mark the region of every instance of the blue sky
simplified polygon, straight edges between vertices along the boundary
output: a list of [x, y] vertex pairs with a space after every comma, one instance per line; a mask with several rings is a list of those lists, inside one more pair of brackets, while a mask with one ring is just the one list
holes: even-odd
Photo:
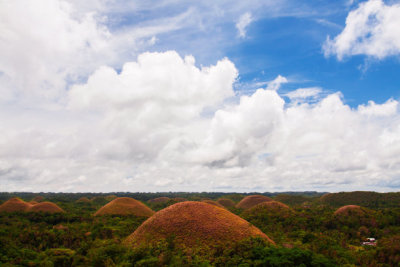
[[[293, 83], [281, 89], [293, 89], [297, 87], [305, 87], [318, 86], [330, 91], [341, 91], [345, 97], [347, 103], [353, 107], [371, 100], [381, 103], [386, 101], [390, 98], [398, 98], [400, 81], [398, 56], [379, 60], [363, 55], [345, 58], [341, 62], [334, 56], [324, 57], [323, 45], [328, 35], [333, 37], [339, 34], [345, 26], [345, 20], [350, 8], [345, 1], [328, 4], [324, 1], [306, 1], [309, 5], [315, 7], [315, 14], [300, 16], [288, 16], [272, 18], [260, 18], [251, 23], [246, 30], [246, 37], [237, 39], [237, 31], [233, 23], [221, 26], [232, 43], [223, 47], [216, 47], [216, 53], [208, 52], [203, 56], [204, 51], [194, 51], [195, 58], [204, 58], [204, 62], [197, 62], [201, 64], [207, 64], [221, 56], [227, 57], [234, 62], [240, 73], [239, 83], [249, 83], [273, 80], [278, 75], [290, 76]], [[176, 44], [167, 38], [171, 43], [161, 44], [162, 48], [173, 49]], [[202, 42], [207, 46], [207, 39], [211, 37], [204, 34]], [[183, 48], [182, 53], [190, 53]], [[237, 90], [242, 89], [238, 85]]]
[[[278, 75], [289, 77], [291, 82], [283, 87], [282, 91], [303, 87], [312, 87], [317, 86], [331, 92], [342, 91], [346, 103], [353, 107], [371, 100], [381, 104], [391, 98], [399, 99], [399, 78], [397, 74], [399, 69], [399, 60], [397, 56], [380, 59], [366, 55], [348, 56], [339, 61], [334, 55], [324, 56], [323, 46], [328, 36], [332, 38], [340, 34], [346, 25], [346, 17], [351, 10], [355, 10], [362, 1], [346, 1], [282, 1], [272, 4], [273, 8], [257, 3], [254, 8], [251, 4], [239, 11], [228, 9], [218, 17], [213, 17], [214, 13], [208, 10], [207, 4], [195, 6], [188, 4], [174, 3], [156, 8], [145, 8], [140, 12], [113, 15], [110, 24], [116, 30], [134, 25], [150, 23], [154, 20], [167, 19], [187, 13], [196, 17], [184, 27], [157, 35], [157, 41], [153, 46], [144, 48], [148, 51], [159, 51], [176, 50], [182, 55], [194, 55], [198, 66], [212, 64], [224, 57], [229, 58], [239, 70], [240, 76], [235, 89], [240, 91], [242, 82], [248, 87], [253, 83], [271, 81]], [[239, 38], [236, 23], [239, 15], [247, 12], [251, 13], [252, 21], [246, 28], [246, 36]]]
[[400, 114], [398, 106], [400, 83], [400, 2], [378, 0], [304, 1], [285, 0], [247, 1], [134, 1], [112, 0], [38, 0], [34, 3], [16, 0], [0, 4], [0, 191], [256, 191], [301, 191], [305, 190], [336, 191], [361, 190], [398, 191], [400, 171]]

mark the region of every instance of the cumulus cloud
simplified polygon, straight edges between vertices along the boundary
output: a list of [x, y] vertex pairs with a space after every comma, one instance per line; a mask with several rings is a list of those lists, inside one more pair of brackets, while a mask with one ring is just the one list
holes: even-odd
[[185, 10], [179, 13], [159, 18], [149, 18], [143, 22], [116, 27], [121, 21], [116, 20], [115, 15], [124, 16], [127, 9], [131, 12], [137, 12], [142, 8], [148, 10], [147, 6], [136, 5], [132, 7], [127, 3], [122, 4], [126, 10], [114, 10], [107, 1], [90, 1], [44, 0], [29, 2], [21, 0], [17, 0], [9, 2], [0, 1], [0, 101], [7, 103], [19, 102], [23, 105], [43, 107], [44, 103], [54, 105], [56, 101], [63, 102], [67, 88], [72, 84], [84, 80], [100, 66], [105, 65], [117, 68], [129, 60], [134, 60], [141, 51], [157, 44], [159, 34], [170, 32], [186, 27], [193, 27], [193, 23], [189, 23], [193, 10]]
[[365, 55], [381, 59], [390, 56], [396, 56], [400, 54], [400, 21], [400, 3], [395, 3], [387, 5], [381, 0], [370, 0], [359, 4], [358, 8], [349, 13], [346, 20], [346, 25], [342, 32], [332, 40], [328, 37], [323, 47], [324, 52], [326, 56], [335, 55], [340, 60], [347, 56], [360, 55]]
[[[259, 89], [250, 95], [244, 95], [235, 101], [227, 101], [234, 97], [233, 85], [238, 74], [234, 64], [226, 58], [208, 67], [197, 67], [192, 56], [181, 57], [174, 51], [162, 53], [143, 53], [135, 61], [126, 63], [120, 71], [104, 66], [93, 73], [86, 82], [74, 85], [68, 93], [68, 108], [55, 110], [50, 117], [37, 110], [21, 110], [12, 113], [0, 112], [0, 148], [0, 185], [8, 191], [19, 190], [48, 191], [191, 191], [214, 190], [234, 191], [317, 190], [339, 190], [364, 189], [385, 190], [396, 185], [396, 180], [400, 173], [400, 118], [397, 101], [392, 99], [382, 104], [371, 102], [353, 109], [344, 103], [340, 92], [318, 97], [314, 102], [300, 101], [288, 105], [275, 89]], [[294, 99], [312, 97], [322, 89], [302, 89], [287, 93]]]
[[250, 12], [247, 12], [240, 16], [239, 20], [236, 24], [236, 29], [237, 27], [239, 37], [244, 38], [246, 35], [246, 29], [250, 24], [253, 20], [252, 16]]
[[290, 99], [290, 100], [295, 102], [308, 100], [311, 98], [315, 99], [316, 98], [317, 98], [322, 91], [323, 90], [319, 87], [312, 87], [308, 88], [299, 88], [284, 95]]
[[[119, 157], [132, 157], [138, 160], [153, 160], [166, 145], [171, 146], [179, 140], [174, 138], [184, 138], [186, 133], [198, 130], [201, 119], [202, 112], [208, 109], [214, 109], [226, 99], [234, 95], [232, 86], [237, 76], [237, 71], [234, 65], [227, 59], [221, 60], [214, 66], [198, 68], [194, 65], [195, 61], [192, 56], [186, 56], [183, 60], [176, 52], [171, 51], [163, 53], [144, 53], [139, 56], [137, 62], [126, 63], [119, 75], [113, 68], [103, 67], [90, 76], [87, 83], [75, 86], [69, 91], [70, 109], [78, 109], [95, 110], [99, 112], [104, 112], [104, 124], [106, 128], [106, 132], [124, 143], [115, 144], [123, 149], [113, 149], [117, 155], [119, 151], [124, 151]], [[108, 147], [105, 147], [103, 153], [108, 154]]]
[[109, 48], [108, 40], [110, 36], [108, 29], [100, 24], [93, 13], [87, 13], [77, 16], [72, 5], [64, 1], [40, 0], [33, 2], [16, 0], [16, 1], [0, 3], [0, 58], [0, 70], [2, 82], [6, 79], [8, 83], [1, 83], [2, 90], [8, 89], [9, 95], [6, 100], [10, 101], [18, 97], [38, 97], [56, 99], [63, 95], [67, 79], [73, 80], [86, 74], [98, 63], [100, 55], [104, 58], [113, 58], [113, 52]]
[[78, 107], [101, 107], [124, 108], [147, 102], [167, 102], [161, 104], [170, 104], [179, 107], [192, 106], [188, 112], [177, 112], [177, 116], [187, 116], [191, 113], [199, 113], [204, 107], [214, 105], [233, 95], [232, 84], [237, 76], [237, 71], [233, 63], [226, 59], [219, 61], [215, 66], [199, 68], [195, 67], [195, 60], [193, 56], [186, 56], [183, 60], [174, 50], [162, 53], [144, 53], [138, 56], [137, 62], [125, 63], [120, 73], [109, 67], [102, 67], [90, 76], [86, 84], [73, 86], [70, 91], [71, 104]]
[[365, 115], [376, 116], [391, 116], [395, 115], [398, 111], [398, 101], [392, 100], [394, 99], [389, 99], [388, 101], [382, 104], [377, 104], [373, 101], [369, 101], [367, 105], [359, 105], [358, 110], [361, 114]]

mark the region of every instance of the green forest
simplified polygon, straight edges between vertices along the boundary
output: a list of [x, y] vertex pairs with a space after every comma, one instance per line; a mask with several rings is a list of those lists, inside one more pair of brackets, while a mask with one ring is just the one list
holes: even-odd
[[[247, 194], [223, 193], [117, 193], [108, 194], [84, 193], [0, 193], [0, 266], [7, 266], [400, 266], [400, 193], [351, 192], [347, 193], [288, 192], [284, 193], [251, 193]], [[128, 198], [136, 199], [142, 213], [130, 214], [125, 206], [116, 207], [111, 205], [118, 199], [124, 199], [129, 202]], [[5, 208], [11, 198], [16, 203], [27, 203], [23, 211]], [[211, 220], [210, 235], [222, 234], [217, 241], [211, 236], [198, 235]], [[239, 229], [251, 229], [253, 234], [239, 238], [242, 234], [234, 231], [237, 224]], [[52, 202], [59, 210], [49, 209]], [[165, 220], [165, 230], [159, 224]], [[224, 223], [224, 228], [218, 227], [218, 222]], [[173, 225], [174, 220], [184, 224]], [[228, 224], [232, 220], [232, 230]], [[198, 225], [197, 220], [205, 223]], [[190, 227], [185, 226], [185, 220]]]

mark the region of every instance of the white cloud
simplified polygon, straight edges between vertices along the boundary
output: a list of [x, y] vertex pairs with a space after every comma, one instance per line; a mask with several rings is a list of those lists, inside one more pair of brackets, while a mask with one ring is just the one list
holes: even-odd
[[56, 99], [60, 97], [64, 92], [66, 80], [81, 77], [91, 71], [98, 61], [100, 56], [106, 58], [108, 62], [112, 61], [113, 53], [109, 48], [110, 33], [105, 27], [98, 23], [94, 13], [86, 13], [77, 17], [73, 8], [69, 3], [63, 1], [41, 0], [31, 2], [16, 0], [16, 1], [0, 3], [0, 71], [9, 82], [1, 84], [2, 89], [8, 88], [9, 96], [7, 100], [14, 98], [29, 98], [34, 97]]
[[194, 65], [195, 61], [193, 56], [186, 56], [183, 60], [174, 50], [162, 53], [144, 53], [139, 56], [137, 62], [125, 63], [120, 74], [110, 67], [102, 67], [89, 77], [87, 84], [73, 86], [70, 91], [71, 104], [75, 106], [125, 109], [135, 104], [139, 105], [148, 102], [174, 105], [179, 108], [191, 107], [185, 112], [177, 111], [176, 116], [197, 116], [204, 107], [212, 106], [233, 95], [232, 84], [236, 79], [237, 71], [232, 63], [226, 59], [219, 61], [215, 66], [198, 68]]
[[312, 98], [316, 98], [322, 91], [322, 89], [318, 87], [311, 87], [309, 88], [299, 88], [293, 91], [291, 91], [285, 94], [291, 101], [302, 101], [306, 99]]
[[[73, 86], [69, 93], [69, 108], [55, 110], [51, 115], [38, 110], [0, 111], [0, 155], [0, 185], [7, 190], [60, 191], [192, 191], [213, 190], [236, 191], [315, 190], [351, 190], [362, 189], [385, 190], [396, 185], [396, 180], [400, 173], [400, 115], [398, 111], [398, 102], [394, 100], [381, 104], [371, 102], [354, 109], [343, 103], [340, 93], [333, 94], [317, 99], [311, 104], [305, 100], [288, 106], [275, 90], [261, 89], [248, 96], [242, 96], [236, 101], [225, 101], [234, 95], [232, 87], [238, 73], [233, 64], [225, 58], [212, 66], [199, 68], [194, 65], [194, 58], [190, 56], [182, 58], [174, 51], [162, 53], [142, 53], [136, 62], [126, 63], [120, 73], [109, 67], [101, 67], [83, 84]], [[318, 90], [299, 90], [292, 94], [298, 97], [310, 97], [316, 95]]]
[[246, 35], [246, 29], [250, 24], [253, 20], [251, 13], [247, 12], [240, 16], [239, 21], [236, 23], [236, 27], [238, 31], [239, 37], [244, 38]]
[[[232, 85], [237, 77], [237, 70], [229, 60], [225, 59], [218, 62], [215, 66], [199, 68], [194, 66], [195, 59], [191, 56], [186, 56], [183, 60], [175, 51], [162, 53], [145, 53], [140, 55], [137, 62], [126, 63], [119, 75], [110, 67], [102, 67], [91, 76], [86, 84], [74, 86], [70, 91], [70, 108], [95, 110], [106, 114], [103, 123], [106, 127], [108, 134], [117, 136], [114, 142], [110, 143], [113, 155], [119, 157], [133, 157], [139, 160], [153, 160], [164, 147], [175, 142], [174, 136], [184, 135], [186, 131], [196, 131], [203, 110], [213, 108], [221, 103], [227, 98], [234, 95]], [[109, 148], [104, 146], [104, 152], [100, 151], [99, 153], [109, 153]], [[121, 156], [117, 155], [122, 152]]]
[[400, 54], [400, 3], [394, 3], [390, 5], [386, 5], [382, 0], [370, 0], [359, 4], [358, 8], [349, 13], [346, 20], [346, 25], [343, 31], [332, 40], [328, 37], [323, 47], [326, 56], [335, 55], [340, 60], [347, 56], [360, 55], [365, 55], [381, 59], [386, 57]]
[[[172, 48], [183, 54], [194, 54], [201, 58], [203, 64], [209, 65], [224, 56], [215, 51], [223, 51], [224, 47], [234, 45], [231, 41], [226, 41], [236, 33], [227, 27], [240, 16], [245, 8], [249, 13], [264, 10], [262, 16], [273, 17], [294, 13], [292, 6], [282, 2], [270, 1], [253, 1], [233, 4], [226, 2], [217, 3], [211, 2], [192, 2], [188, 3], [165, 1], [136, 3], [119, 0], [114, 1], [100, 0], [77, 1], [73, 0], [38, 0], [34, 2], [16, 1], [0, 1], [0, 102], [5, 103], [15, 103], [25, 106], [43, 107], [47, 105], [63, 104], [66, 90], [72, 84], [83, 81], [100, 66], [105, 65], [118, 69], [127, 61], [136, 60], [137, 55], [145, 51], [166, 51]], [[135, 16], [146, 11], [146, 17]], [[174, 12], [165, 12], [166, 7]], [[187, 38], [189, 34], [192, 38]]]
[[373, 101], [369, 101], [367, 105], [361, 105], [358, 107], [358, 111], [362, 114], [372, 116], [391, 116], [395, 115], [398, 111], [398, 102], [392, 99], [391, 99], [386, 102], [382, 104], [377, 104]]
[[[307, 98], [288, 105], [276, 91], [289, 80], [280, 75], [268, 84], [266, 89], [260, 89], [250, 95], [236, 98], [232, 88], [238, 73], [233, 63], [227, 59], [215, 60], [216, 45], [224, 46], [232, 40], [221, 42], [221, 32], [232, 37], [236, 32], [225, 33], [221, 25], [230, 24], [246, 10], [257, 16], [276, 16], [293, 14], [274, 1], [230, 3], [199, 2], [192, 8], [185, 4], [173, 3], [179, 11], [158, 17], [161, 9], [172, 2], [144, 3], [124, 3], [123, 8], [100, 0], [83, 1], [39, 0], [33, 2], [16, 0], [0, 3], [0, 188], [7, 191], [182, 191], [222, 190], [233, 191], [296, 190], [385, 189], [396, 185], [400, 172], [400, 135], [398, 103], [395, 99], [382, 104], [371, 102], [353, 109], [344, 104], [339, 94], [325, 96], [321, 93], [311, 102], [306, 100], [318, 95], [309, 88], [292, 92], [292, 99]], [[212, 49], [211, 64], [196, 64], [193, 56], [180, 57], [174, 50], [162, 53], [141, 53], [151, 46], [156, 51], [168, 51], [161, 44], [165, 42], [166, 34], [175, 41], [171, 44], [197, 51]], [[133, 13], [147, 11], [149, 16], [137, 22], [123, 21]], [[188, 33], [213, 43], [202, 47], [197, 40], [187, 40]], [[259, 14], [256, 10], [265, 10], [266, 14]]]
[[282, 84], [288, 83], [288, 79], [280, 75], [278, 75], [274, 80], [269, 82], [267, 88], [267, 90], [271, 90], [276, 91], [281, 87], [281, 83]]

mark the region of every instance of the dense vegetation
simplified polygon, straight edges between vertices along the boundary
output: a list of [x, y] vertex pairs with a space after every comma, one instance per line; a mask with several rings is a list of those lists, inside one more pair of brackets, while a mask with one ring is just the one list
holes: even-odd
[[323, 195], [320, 199], [321, 203], [328, 204], [334, 206], [340, 206], [347, 205], [351, 204], [358, 205], [365, 207], [376, 208], [399, 207], [400, 200], [400, 192], [392, 193], [382, 193], [363, 191], [357, 191], [353, 192], [348, 192], [332, 193]]
[[[301, 266], [396, 266], [400, 266], [400, 206], [395, 193], [380, 198], [389, 202], [380, 201], [377, 205], [376, 198], [357, 192], [351, 197], [346, 194], [339, 194], [343, 199], [334, 195], [332, 202], [327, 199], [320, 200], [318, 194], [313, 193], [290, 195], [263, 194], [290, 205], [291, 212], [283, 214], [276, 212], [251, 212], [232, 207], [229, 210], [247, 220], [274, 240], [277, 245], [273, 246], [258, 238], [245, 239], [229, 247], [216, 245], [212, 248], [193, 250], [189, 253], [176, 244], [176, 240], [171, 236], [152, 245], [129, 248], [122, 242], [145, 221], [144, 217], [111, 215], [103, 216], [92, 216], [96, 211], [112, 199], [105, 194], [0, 193], [1, 202], [16, 196], [28, 201], [39, 195], [44, 197], [43, 201], [54, 202], [67, 212], [53, 214], [26, 212], [0, 212], [0, 266], [7, 266], [206, 266]], [[157, 211], [177, 202], [173, 198], [180, 197], [191, 200], [227, 198], [237, 202], [246, 195], [213, 193], [112, 193], [118, 196], [128, 196], [142, 201], [152, 209]], [[358, 204], [368, 208], [363, 216], [343, 216], [333, 214], [339, 205]], [[377, 246], [362, 246], [361, 242], [369, 237], [378, 238]], [[168, 202], [154, 203], [146, 201], [163, 196], [171, 198]], [[85, 196], [91, 201], [76, 201]], [[355, 196], [363, 197], [363, 200], [354, 200]]]

